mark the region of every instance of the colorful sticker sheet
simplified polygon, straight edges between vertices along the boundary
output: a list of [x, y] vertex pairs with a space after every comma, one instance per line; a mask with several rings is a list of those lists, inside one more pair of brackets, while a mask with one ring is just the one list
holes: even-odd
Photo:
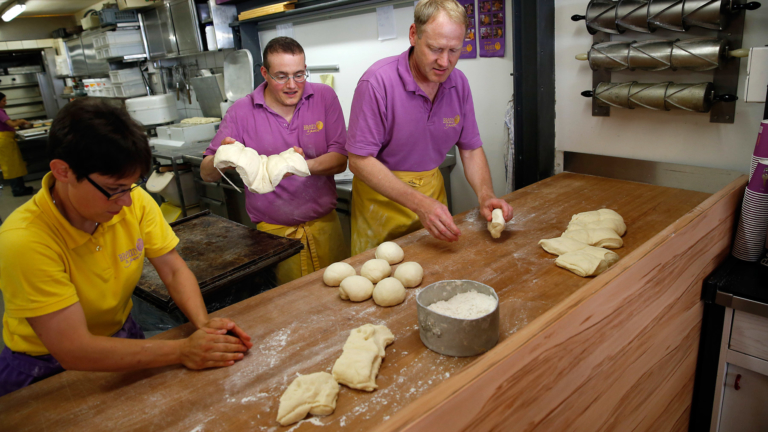
[[479, 13], [478, 17], [479, 33], [479, 45], [480, 57], [503, 57], [505, 53], [505, 22], [506, 16], [504, 0], [479, 0], [478, 5]]
[[460, 59], [473, 58], [477, 57], [476, 25], [475, 22], [476, 13], [475, 15], [475, 0], [457, 0], [465, 9], [469, 19], [469, 25], [466, 32], [461, 54]]

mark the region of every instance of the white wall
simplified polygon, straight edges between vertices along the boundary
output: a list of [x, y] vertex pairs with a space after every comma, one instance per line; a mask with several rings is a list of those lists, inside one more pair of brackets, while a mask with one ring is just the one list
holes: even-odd
[[[556, 0], [555, 20], [556, 78], [556, 148], [561, 151], [571, 151], [733, 170], [747, 172], [763, 111], [763, 104], [736, 102], [735, 124], [709, 123], [709, 114], [694, 113], [677, 110], [662, 112], [639, 108], [634, 110], [611, 108], [611, 117], [591, 117], [591, 100], [581, 96], [580, 91], [591, 89], [591, 70], [587, 63], [575, 60], [574, 55], [588, 51], [593, 39], [587, 31], [584, 21], [575, 23], [570, 20], [570, 15], [586, 13], [587, 0]], [[671, 81], [680, 83], [711, 81], [713, 72], [624, 72], [612, 73], [612, 82], [634, 81], [645, 82]], [[768, 8], [764, 6], [759, 11], [747, 11], [743, 47], [764, 46], [768, 35], [765, 25], [768, 20]], [[627, 31], [624, 35], [614, 36], [613, 40], [642, 39], [686, 39], [695, 35], [715, 37], [717, 32], [698, 29], [685, 33], [658, 31], [650, 36]], [[742, 58], [738, 95], [742, 99], [747, 60]]]
[[[335, 88], [348, 123], [353, 95], [357, 82], [368, 67], [381, 58], [400, 54], [409, 47], [408, 30], [413, 20], [413, 6], [394, 9], [398, 38], [385, 41], [378, 40], [375, 12], [348, 17], [312, 23], [294, 25], [294, 37], [305, 49], [308, 66], [336, 64], [340, 65], [340, 72], [334, 74]], [[495, 193], [500, 196], [504, 194], [505, 184], [505, 171], [503, 158], [506, 135], [504, 116], [507, 104], [513, 92], [512, 69], [512, 41], [508, 35], [505, 58], [481, 58], [460, 60], [457, 66], [468, 78], [472, 90], [476, 113], [485, 151], [489, 160]], [[460, 161], [451, 176], [454, 213], [462, 212], [478, 205], [476, 197], [465, 179]], [[261, 40], [264, 45], [277, 35], [276, 29], [261, 33]], [[506, 0], [507, 16], [511, 16], [511, 0]], [[507, 34], [511, 34], [511, 23], [507, 19]]]

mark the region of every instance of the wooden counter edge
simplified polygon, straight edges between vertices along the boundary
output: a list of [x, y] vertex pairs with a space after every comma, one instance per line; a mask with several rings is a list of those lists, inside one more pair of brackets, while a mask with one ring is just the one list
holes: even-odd
[[[729, 246], [732, 233], [733, 221], [747, 182], [747, 176], [741, 176], [716, 193], [631, 253], [606, 272], [595, 278], [566, 299], [502, 342], [492, 350], [454, 376], [437, 386], [381, 424], [375, 431], [418, 430], [430, 430], [429, 424], [447, 414], [454, 417], [456, 413], [449, 413], [448, 403], [458, 397], [476, 383], [481, 376], [493, 374], [496, 381], [500, 382], [514, 373], [503, 370], [500, 366], [502, 362], [523, 349], [541, 334], [558, 322], [562, 320], [618, 278], [622, 274], [699, 218], [715, 210], [720, 212], [714, 215], [720, 224], [725, 224], [725, 230], [721, 229], [721, 236], [727, 236], [725, 243]], [[440, 430], [468, 430], [458, 424], [448, 429], [443, 424]], [[720, 261], [725, 257], [722, 249], [716, 253]], [[729, 247], [721, 248], [727, 253]], [[687, 430], [687, 417], [684, 425]], [[716, 262], [709, 265], [714, 268]], [[698, 344], [698, 335], [695, 342]]]

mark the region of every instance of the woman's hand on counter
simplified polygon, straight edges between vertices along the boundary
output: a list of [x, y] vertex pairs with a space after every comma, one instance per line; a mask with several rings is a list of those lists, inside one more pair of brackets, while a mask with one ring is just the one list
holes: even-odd
[[190, 369], [203, 369], [207, 368], [231, 366], [237, 361], [241, 360], [248, 348], [236, 337], [226, 335], [226, 330], [220, 330], [209, 328], [201, 328], [186, 339], [182, 341], [180, 353], [180, 362], [186, 367]]
[[211, 319], [200, 327], [202, 329], [208, 329], [215, 330], [219, 334], [224, 334], [229, 333], [233, 336], [239, 339], [246, 348], [249, 349], [254, 345], [251, 341], [251, 337], [233, 321], [227, 318], [214, 318]]
[[492, 220], [492, 213], [494, 209], [500, 209], [502, 210], [505, 222], [510, 221], [513, 217], [513, 210], [512, 206], [508, 204], [505, 200], [493, 197], [482, 200], [480, 204], [480, 212], [485, 219], [489, 222]]

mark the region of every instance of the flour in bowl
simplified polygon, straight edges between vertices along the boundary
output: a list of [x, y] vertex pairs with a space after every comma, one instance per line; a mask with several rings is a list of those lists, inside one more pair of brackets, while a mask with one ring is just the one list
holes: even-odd
[[446, 301], [439, 301], [427, 307], [431, 310], [454, 318], [467, 319], [473, 319], [481, 317], [490, 313], [496, 308], [497, 302], [493, 296], [479, 293], [474, 290], [468, 292], [459, 294]]

